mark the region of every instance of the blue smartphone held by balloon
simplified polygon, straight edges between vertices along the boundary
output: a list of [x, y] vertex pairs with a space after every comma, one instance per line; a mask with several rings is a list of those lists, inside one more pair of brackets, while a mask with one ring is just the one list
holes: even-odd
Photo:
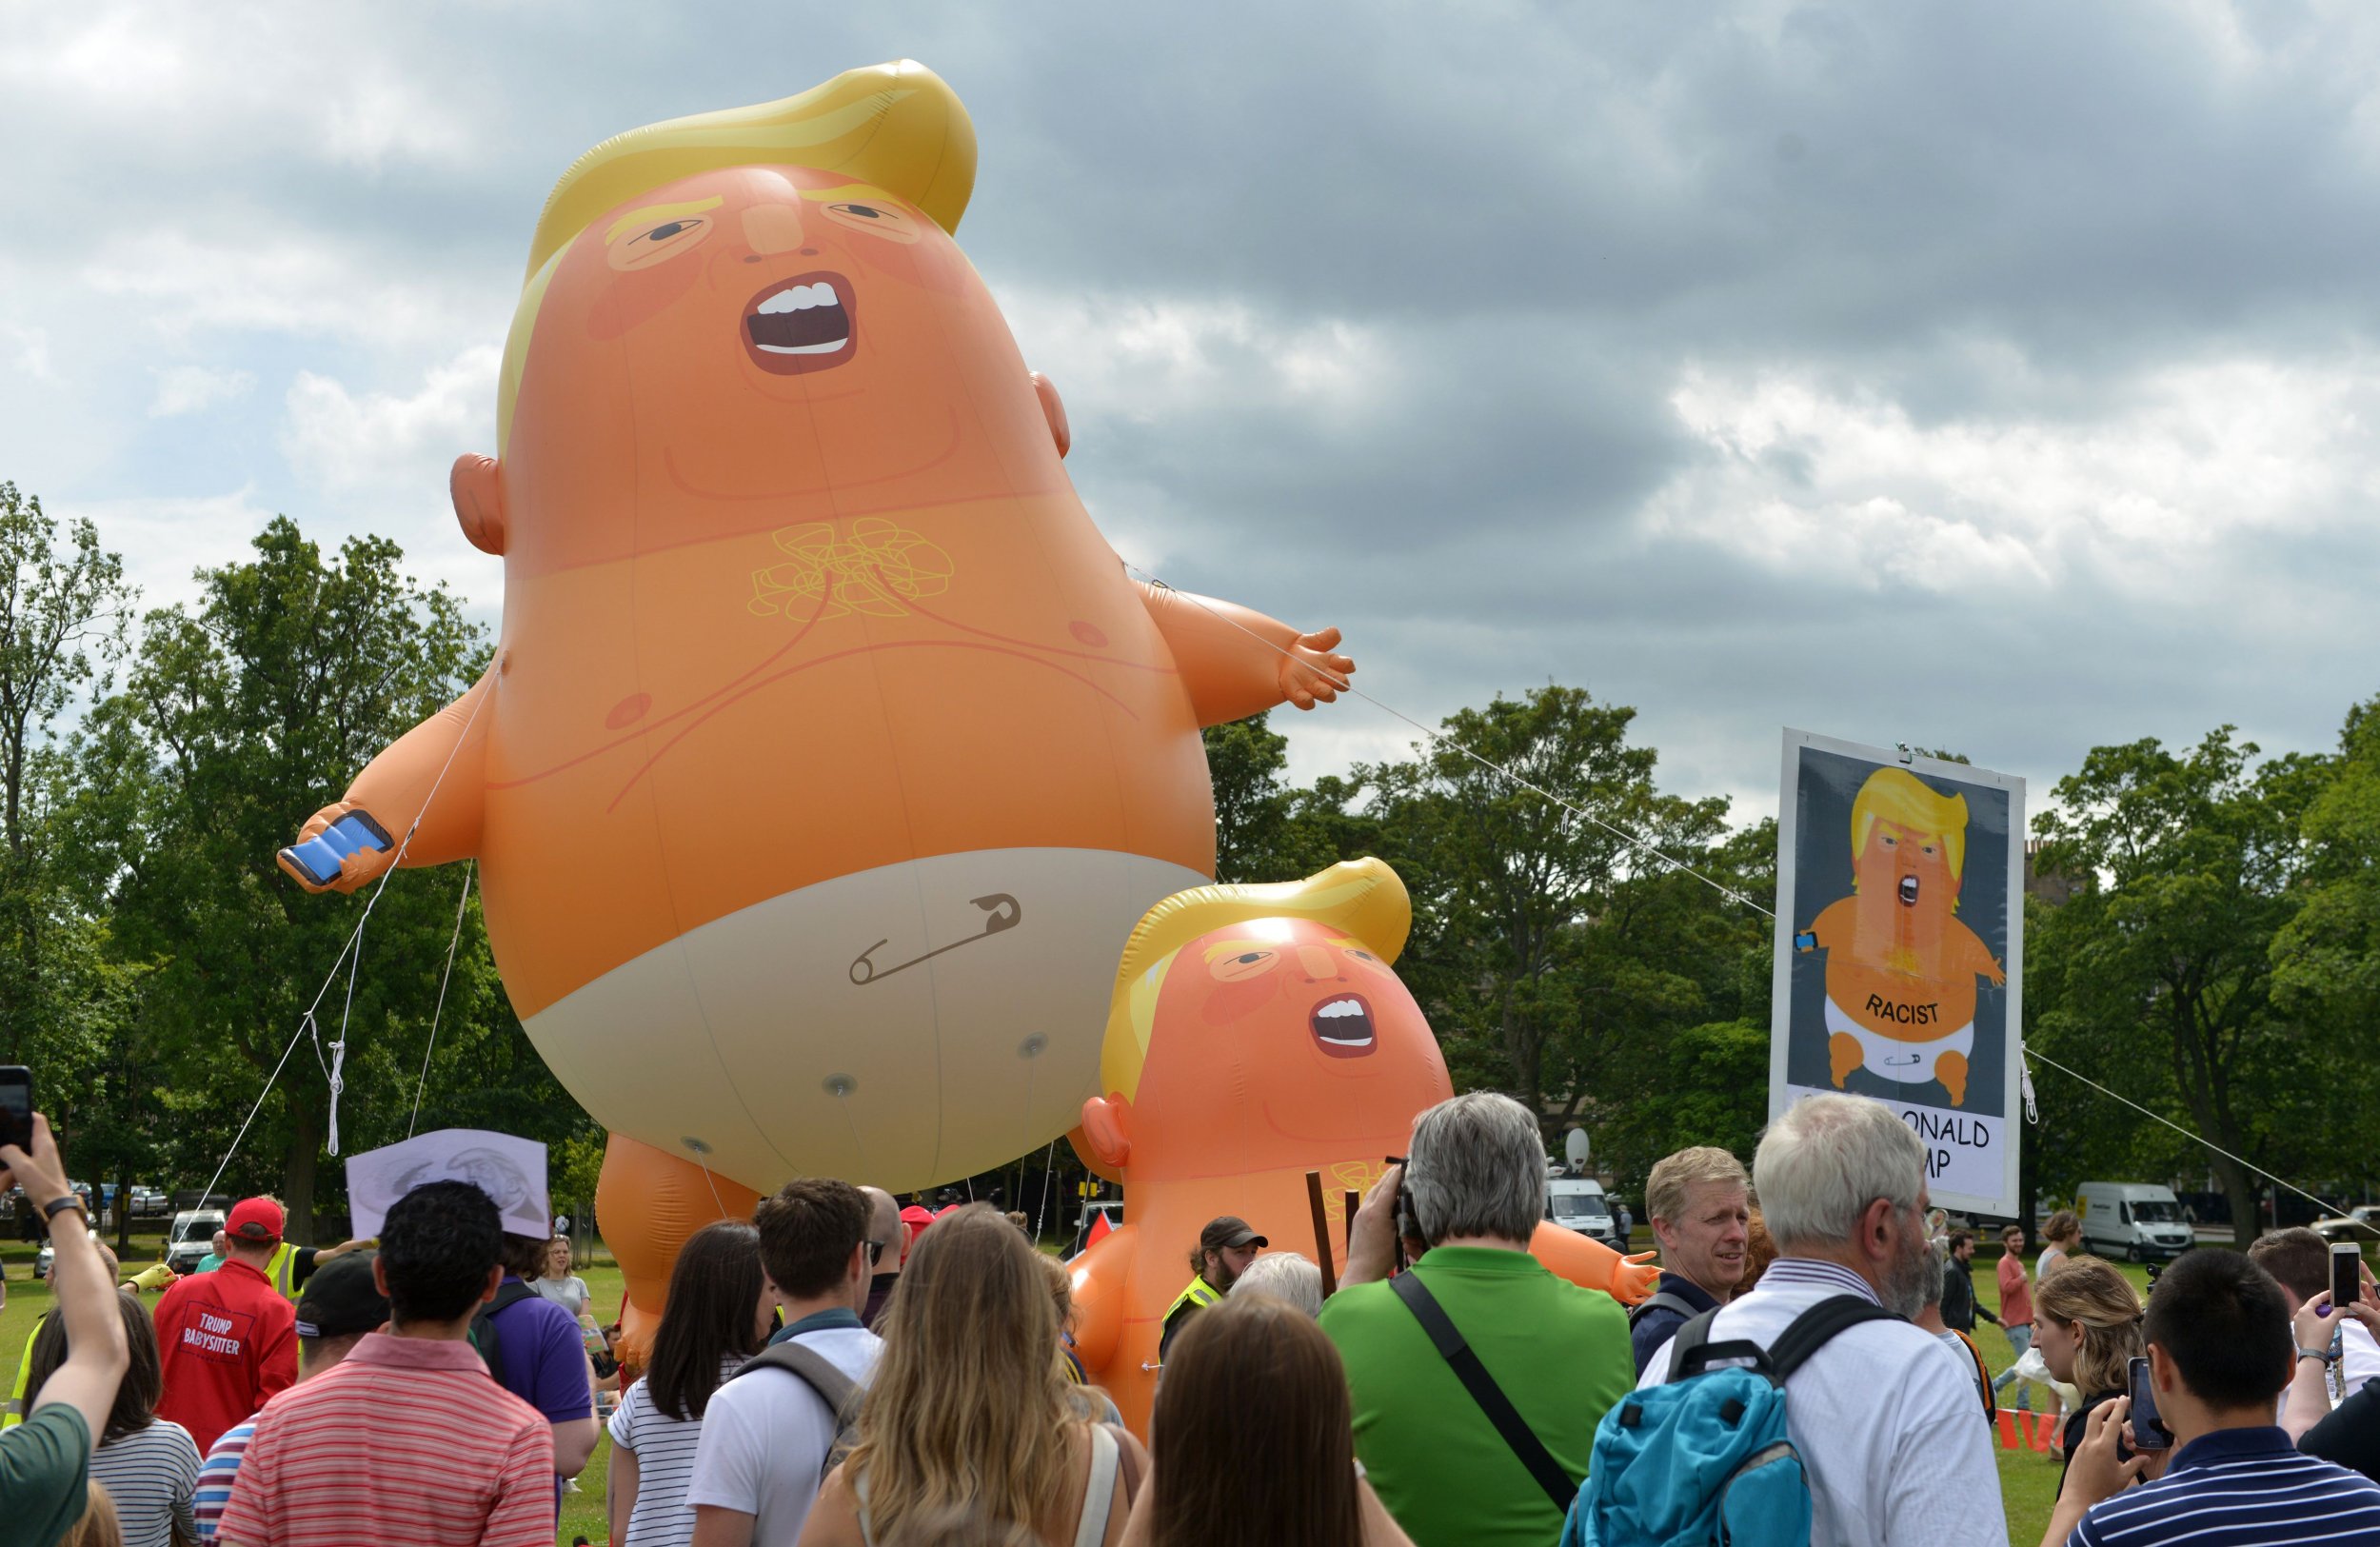
[[389, 833], [368, 814], [360, 810], [347, 813], [315, 838], [279, 852], [284, 863], [315, 886], [329, 886], [340, 874], [341, 863], [347, 855], [367, 849], [383, 853], [393, 845]]

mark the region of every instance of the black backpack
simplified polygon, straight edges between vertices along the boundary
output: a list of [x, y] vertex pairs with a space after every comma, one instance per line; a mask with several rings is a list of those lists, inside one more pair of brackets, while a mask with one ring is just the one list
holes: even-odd
[[1628, 1309], [1629, 1325], [1633, 1329], [1643, 1317], [1656, 1309], [1672, 1310], [1689, 1321], [1701, 1314], [1700, 1310], [1676, 1294], [1661, 1290]]
[[495, 1314], [536, 1295], [526, 1284], [515, 1280], [503, 1283], [494, 1299], [483, 1305], [473, 1318], [469, 1329], [469, 1340], [487, 1367], [491, 1376], [501, 1387], [505, 1384], [505, 1368], [499, 1333], [492, 1319]]
[[792, 1340], [769, 1345], [735, 1372], [732, 1380], [764, 1369], [783, 1371], [804, 1382], [825, 1402], [838, 1427], [820, 1469], [821, 1480], [855, 1446], [862, 1390], [859, 1384], [818, 1352]]

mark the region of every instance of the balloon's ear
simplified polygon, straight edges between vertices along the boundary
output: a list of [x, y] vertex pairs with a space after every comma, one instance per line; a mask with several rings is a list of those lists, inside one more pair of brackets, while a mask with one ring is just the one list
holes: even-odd
[[1066, 412], [1057, 388], [1046, 375], [1037, 371], [1029, 373], [1059, 454], [1062, 460], [1070, 450], [1071, 437]]
[[506, 523], [498, 461], [483, 454], [467, 453], [455, 460], [450, 475], [450, 495], [465, 537], [476, 547], [492, 555], [503, 555], [506, 545]]
[[1129, 1100], [1120, 1095], [1110, 1099], [1091, 1098], [1083, 1104], [1081, 1132], [1093, 1158], [1105, 1166], [1121, 1170], [1128, 1161], [1131, 1148]]

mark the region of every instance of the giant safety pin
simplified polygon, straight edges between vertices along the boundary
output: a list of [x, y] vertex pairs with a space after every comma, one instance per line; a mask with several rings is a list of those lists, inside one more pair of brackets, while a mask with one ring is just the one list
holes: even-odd
[[882, 939], [861, 953], [850, 965], [850, 977], [855, 985], [863, 986], [889, 977], [936, 957], [1018, 926], [1021, 919], [1021, 907], [1017, 899], [1008, 894], [992, 894], [971, 900], [973, 905], [986, 910], [988, 916], [980, 933], [929, 951], [902, 963], [880, 969], [870, 960], [874, 952], [889, 942]]

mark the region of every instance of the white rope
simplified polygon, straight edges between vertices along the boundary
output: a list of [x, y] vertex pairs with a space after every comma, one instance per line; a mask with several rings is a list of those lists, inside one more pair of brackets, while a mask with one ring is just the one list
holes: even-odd
[[1053, 1138], [1044, 1160], [1044, 1184], [1040, 1206], [1037, 1213], [1035, 1238], [1038, 1243], [1045, 1225], [1055, 1145], [1057, 1140]]
[[468, 900], [475, 876], [475, 861], [466, 861], [466, 883], [459, 897], [454, 927], [437, 998], [407, 1135], [408, 1139], [412, 1137], [418, 1122], [419, 1110], [426, 1089], [426, 1078], [454, 963]]
[[[311, 1035], [319, 1061], [321, 1055], [315, 1013], [352, 951], [360, 967], [360, 942], [371, 913], [407, 851], [410, 843], [486, 702], [494, 689], [481, 693], [416, 815], [397, 847], [396, 854], [371, 892], [354, 927], [302, 1019], [297, 1032], [258, 1099], [214, 1175], [218, 1180], [235, 1154], [254, 1116], [270, 1092], [298, 1040]], [[329, 1116], [330, 1154], [337, 1156], [338, 1066], [343, 1066], [347, 1021], [344, 1012], [341, 1032], [334, 1043], [334, 1064], [325, 1068], [326, 1079], [331, 1083], [331, 1104]], [[353, 977], [351, 972], [347, 1008], [350, 1012]]]
[[2066, 1066], [2033, 1048], [2020, 1044], [2020, 1055], [2035, 1059], [2170, 1128], [2218, 1155], [2306, 1199], [2333, 1215], [2344, 1215], [2346, 1210], [2228, 1151], [2147, 1107]]

